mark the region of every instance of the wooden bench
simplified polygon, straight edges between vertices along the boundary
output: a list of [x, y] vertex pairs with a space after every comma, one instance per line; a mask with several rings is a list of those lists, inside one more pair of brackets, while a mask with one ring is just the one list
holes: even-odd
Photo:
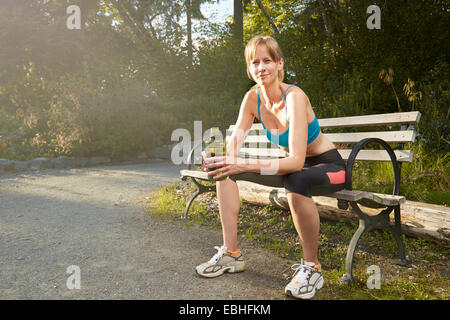
[[[413, 151], [404, 149], [405, 144], [414, 142], [417, 134], [416, 129], [421, 116], [420, 112], [403, 112], [396, 113], [360, 116], [319, 119], [319, 123], [322, 131], [337, 147], [339, 152], [346, 162], [346, 189], [325, 196], [337, 199], [339, 208], [345, 210], [349, 208], [359, 216], [359, 226], [351, 240], [347, 251], [346, 262], [346, 272], [342, 279], [347, 282], [358, 280], [352, 276], [352, 265], [354, 253], [358, 242], [363, 233], [378, 228], [389, 228], [392, 232], [398, 246], [399, 259], [396, 264], [407, 265], [411, 263], [405, 252], [402, 238], [400, 205], [407, 200], [400, 193], [401, 163], [413, 161]], [[391, 162], [393, 166], [394, 178], [392, 194], [383, 194], [357, 190], [352, 189], [352, 172], [356, 161], [378, 161]], [[240, 151], [239, 156], [247, 158], [279, 158], [286, 157], [287, 153], [269, 142], [261, 123], [253, 124]], [[193, 156], [200, 153], [195, 149], [202, 147], [199, 142], [191, 151], [187, 158], [188, 168], [180, 171], [183, 180], [189, 178], [197, 185], [198, 189], [189, 200], [182, 218], [187, 219], [190, 206], [197, 196], [205, 192], [215, 191], [215, 185], [208, 185], [201, 182], [208, 180], [207, 172], [195, 170], [195, 164], [201, 164], [201, 160]], [[360, 206], [380, 209], [379, 213], [375, 215], [365, 213]], [[227, 141], [231, 135], [234, 125], [231, 125], [227, 131]], [[394, 211], [394, 224], [390, 222], [389, 214]], [[376, 147], [367, 151], [368, 145]], [[341, 131], [335, 134], [330, 131]]]

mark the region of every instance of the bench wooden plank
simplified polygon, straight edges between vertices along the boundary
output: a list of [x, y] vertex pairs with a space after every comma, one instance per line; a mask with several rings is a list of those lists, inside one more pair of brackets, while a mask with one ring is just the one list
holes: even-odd
[[[288, 156], [287, 152], [281, 149], [277, 148], [249, 148], [243, 147], [240, 151], [239, 155], [243, 157], [252, 157], [256, 158], [260, 157], [269, 158], [282, 158]], [[391, 161], [388, 153], [384, 150], [361, 150], [358, 154], [356, 159], [362, 161]], [[413, 151], [409, 150], [394, 150], [396, 157], [398, 162], [412, 162], [413, 156]], [[338, 151], [341, 155], [344, 160], [347, 160], [352, 150], [350, 149], [338, 149]]]
[[[267, 138], [265, 134], [261, 135], [248, 135], [245, 140], [245, 143], [270, 143], [270, 142]], [[227, 143], [229, 141], [231, 137], [227, 136], [226, 139]]]
[[398, 143], [415, 142], [416, 132], [412, 130], [406, 130], [404, 131], [394, 131], [372, 132], [366, 132], [344, 133], [337, 133], [323, 134], [328, 138], [334, 143], [356, 143], [363, 139], [368, 138], [379, 138], [389, 143]]
[[[406, 200], [404, 196], [399, 196], [374, 193], [358, 190], [341, 190], [328, 195], [326, 196], [344, 200], [353, 201], [357, 201], [365, 199], [370, 200], [383, 205], [390, 206], [397, 205], [405, 202]], [[203, 180], [209, 180], [207, 173], [203, 171], [187, 170], [181, 170], [180, 172], [182, 177], [190, 177], [197, 178]]]
[[[253, 136], [260, 135], [264, 136], [265, 135], [265, 131], [262, 126], [262, 125], [259, 124], [261, 126], [257, 127], [258, 124], [254, 124], [253, 124], [247, 135], [248, 136]], [[226, 134], [227, 138], [231, 136], [233, 132], [234, 125], [233, 125], [228, 129], [226, 130]]]
[[280, 158], [287, 157], [288, 153], [285, 151], [279, 148], [248, 148], [244, 147], [240, 149], [240, 153], [239, 154], [245, 155], [244, 157], [250, 156], [251, 157], [267, 157]]
[[[328, 118], [318, 119], [320, 127], [324, 129], [329, 128], [352, 127], [388, 126], [404, 124], [417, 124], [420, 120], [422, 114], [418, 111], [410, 111], [412, 112], [407, 112], [383, 114], [370, 115], [358, 116], [344, 117]], [[264, 130], [261, 123], [254, 123], [251, 128], [252, 131], [261, 132], [264, 134]], [[235, 126], [236, 125], [230, 125], [228, 131], [231, 133]], [[248, 134], [255, 134], [255, 132], [251, 132]]]
[[180, 172], [181, 176], [197, 178], [203, 180], [209, 180], [207, 173], [208, 172], [194, 170], [190, 170], [182, 169], [184, 170], [180, 170]]
[[340, 191], [327, 195], [327, 196], [339, 199], [351, 201], [357, 201], [365, 199], [369, 200], [388, 206], [392, 206], [401, 204], [405, 202], [406, 198], [403, 196], [389, 195], [369, 192], [357, 190], [340, 190]]
[[[356, 159], [362, 161], [391, 161], [388, 153], [384, 150], [361, 150], [357, 155]], [[398, 162], [412, 162], [413, 158], [413, 150], [394, 150], [396, 157]], [[348, 160], [349, 157], [352, 150], [348, 149], [339, 149], [338, 151], [341, 155], [344, 160]]]
[[417, 111], [413, 111], [411, 112], [407, 112], [384, 114], [373, 115], [355, 116], [348, 117], [328, 118], [318, 119], [321, 128], [353, 127], [370, 126], [388, 126], [402, 124], [416, 124], [420, 121], [421, 113]]
[[[369, 132], [338, 133], [327, 133], [323, 134], [334, 143], [356, 143], [365, 138], [379, 138], [389, 143], [401, 143], [414, 142], [416, 137], [416, 131], [412, 130], [404, 130], [402, 131], [391, 131]], [[245, 143], [267, 143], [269, 142], [266, 135], [250, 135], [245, 138]], [[226, 137], [227, 143], [230, 139], [230, 137]]]

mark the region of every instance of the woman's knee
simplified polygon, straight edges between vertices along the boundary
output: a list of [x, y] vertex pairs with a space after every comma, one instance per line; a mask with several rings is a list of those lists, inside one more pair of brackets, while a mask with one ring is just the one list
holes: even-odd
[[317, 210], [315, 203], [312, 198], [298, 193], [292, 192], [288, 192], [287, 195], [289, 205], [291, 213], [291, 214], [301, 216], [308, 215], [313, 212], [315, 213]]
[[287, 192], [287, 197], [290, 203], [298, 205], [301, 205], [313, 203], [315, 202], [312, 200], [312, 197], [309, 197], [299, 193], [288, 191]]

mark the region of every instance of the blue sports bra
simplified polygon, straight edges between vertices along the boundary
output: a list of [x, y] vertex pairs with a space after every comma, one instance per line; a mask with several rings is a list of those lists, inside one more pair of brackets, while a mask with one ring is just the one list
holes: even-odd
[[[267, 137], [270, 142], [278, 145], [282, 147], [289, 147], [289, 127], [283, 134], [279, 135], [271, 134], [270, 130], [267, 130], [263, 123], [261, 119], [260, 112], [260, 90], [258, 90], [258, 115], [261, 122], [266, 133]], [[313, 121], [308, 125], [308, 137], [307, 144], [312, 143], [316, 139], [320, 132], [320, 127], [316, 116]], [[286, 89], [284, 93], [285, 111], [286, 115], [286, 119], [288, 123], [287, 116], [286, 93], [287, 91], [292, 85]]]

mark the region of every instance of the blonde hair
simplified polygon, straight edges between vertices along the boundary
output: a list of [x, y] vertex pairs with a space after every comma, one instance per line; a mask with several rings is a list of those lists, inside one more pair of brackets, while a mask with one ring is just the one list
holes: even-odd
[[[250, 64], [254, 57], [256, 53], [256, 49], [258, 45], [262, 44], [266, 46], [272, 59], [276, 62], [279, 62], [282, 58], [284, 61], [284, 57], [281, 50], [280, 46], [274, 38], [270, 36], [254, 36], [247, 44], [245, 50], [245, 56], [247, 67], [247, 74], [250, 80], [255, 81], [251, 75], [249, 68], [250, 68]], [[284, 69], [278, 71], [278, 78], [281, 83], [284, 79]]]

